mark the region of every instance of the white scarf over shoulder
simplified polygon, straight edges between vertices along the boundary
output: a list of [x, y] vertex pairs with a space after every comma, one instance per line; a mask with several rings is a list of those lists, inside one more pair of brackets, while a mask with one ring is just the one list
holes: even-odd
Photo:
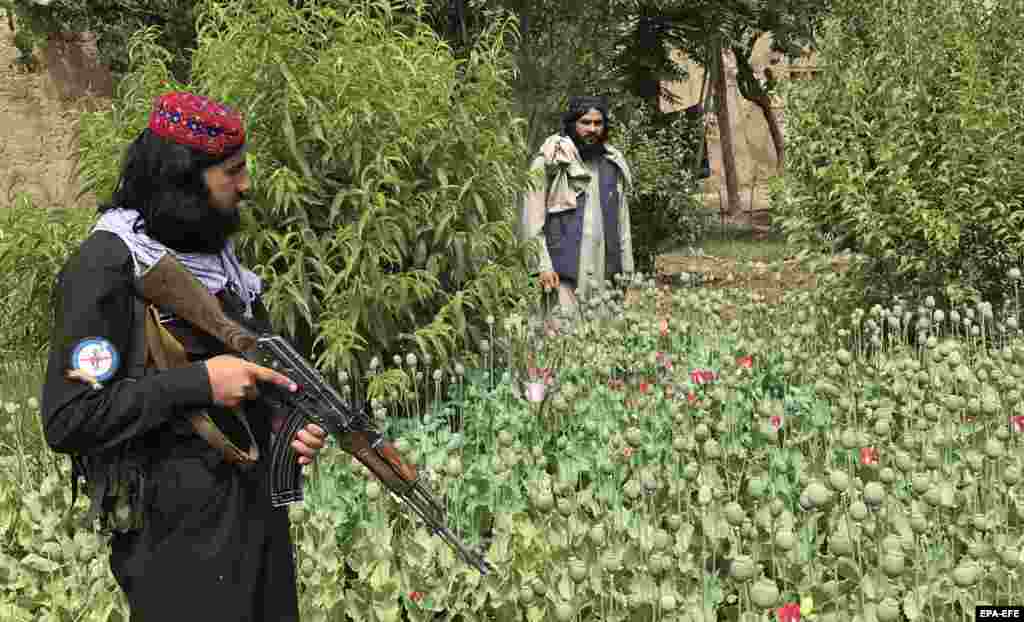
[[140, 215], [137, 211], [123, 208], [115, 208], [103, 213], [92, 231], [107, 231], [118, 235], [131, 250], [137, 278], [142, 274], [141, 262], [147, 265], [153, 265], [167, 253], [171, 253], [215, 295], [231, 284], [246, 306], [245, 317], [252, 318], [252, 305], [262, 289], [262, 281], [256, 274], [241, 266], [234, 250], [233, 242], [229, 240], [224, 250], [218, 254], [202, 253], [180, 253], [169, 248], [142, 232], [136, 233], [133, 228]]

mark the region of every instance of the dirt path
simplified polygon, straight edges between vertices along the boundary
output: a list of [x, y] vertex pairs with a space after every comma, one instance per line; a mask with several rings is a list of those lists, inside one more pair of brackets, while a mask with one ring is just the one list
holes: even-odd
[[[773, 265], [760, 261], [739, 261], [733, 257], [693, 256], [666, 254], [658, 258], [657, 269], [661, 283], [680, 286], [679, 275], [684, 273], [697, 280], [705, 288], [743, 288], [759, 293], [768, 302], [777, 302], [787, 290], [814, 288], [817, 283], [816, 275], [803, 266], [796, 257], [789, 257]], [[831, 271], [842, 272], [848, 267], [849, 257], [837, 255], [830, 260]]]
[[10, 207], [21, 193], [29, 195], [37, 207], [70, 207], [95, 203], [90, 196], [76, 202], [78, 184], [74, 174], [73, 158], [76, 147], [74, 125], [78, 111], [61, 103], [44, 69], [28, 74], [15, 63], [18, 53], [6, 19], [0, 19], [0, 138], [0, 207]]

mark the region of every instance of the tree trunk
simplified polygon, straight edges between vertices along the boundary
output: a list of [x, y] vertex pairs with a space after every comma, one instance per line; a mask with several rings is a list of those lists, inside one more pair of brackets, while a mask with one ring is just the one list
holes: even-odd
[[734, 147], [728, 96], [728, 89], [724, 66], [724, 56], [722, 46], [717, 46], [715, 68], [716, 111], [718, 123], [722, 156], [722, 168], [725, 179], [726, 193], [726, 216], [734, 217], [740, 209], [740, 204]]
[[747, 47], [733, 46], [732, 51], [737, 61], [737, 85], [741, 96], [759, 107], [767, 123], [777, 158], [777, 172], [782, 173], [784, 169], [784, 141], [777, 117], [772, 107], [770, 93], [773, 89], [775, 82], [774, 75], [770, 68], [764, 68], [767, 85], [762, 85], [754, 75], [753, 68], [750, 62], [750, 55], [760, 35], [755, 34], [751, 39]]
[[768, 126], [777, 158], [777, 172], [781, 174], [784, 170], [784, 141], [781, 130], [779, 126], [777, 115], [771, 105], [771, 99], [767, 96], [762, 96], [752, 100], [761, 110], [764, 116]]

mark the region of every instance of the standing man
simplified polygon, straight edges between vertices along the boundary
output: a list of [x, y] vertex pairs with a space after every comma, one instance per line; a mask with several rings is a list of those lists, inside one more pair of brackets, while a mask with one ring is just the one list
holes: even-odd
[[[289, 378], [226, 353], [220, 342], [182, 320], [148, 305], [138, 294], [137, 279], [165, 253], [171, 253], [218, 298], [227, 314], [257, 332], [270, 329], [259, 277], [239, 265], [230, 237], [240, 229], [239, 203], [251, 186], [245, 160], [245, 132], [238, 112], [190, 93], [171, 93], [157, 99], [147, 127], [128, 148], [112, 203], [100, 207], [98, 224], [57, 276], [54, 324], [40, 410], [47, 442], [55, 451], [73, 456], [73, 493], [81, 475], [86, 479], [92, 510], [110, 536], [110, 566], [129, 603], [133, 622], [193, 621], [248, 622], [298, 620], [296, 577], [287, 508], [271, 506], [268, 477], [269, 445], [274, 432], [268, 405], [258, 398], [260, 381], [296, 389]], [[242, 450], [231, 455], [212, 446], [195, 423], [198, 412], [223, 426]], [[299, 431], [291, 445], [308, 465], [324, 444], [325, 431], [312, 424]], [[179, 366], [158, 364], [153, 341], [178, 345]]]
[[631, 175], [623, 154], [607, 143], [609, 132], [608, 103], [604, 97], [572, 97], [563, 119], [562, 131], [547, 138], [531, 165], [533, 184], [526, 194], [526, 235], [540, 244], [539, 281], [546, 292], [557, 290], [557, 304], [570, 311], [576, 309], [577, 297], [602, 288], [617, 275], [631, 275], [634, 269], [627, 193], [631, 186]]

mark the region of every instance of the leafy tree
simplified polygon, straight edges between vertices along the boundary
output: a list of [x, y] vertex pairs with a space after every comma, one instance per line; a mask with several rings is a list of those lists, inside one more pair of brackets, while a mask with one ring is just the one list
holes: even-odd
[[755, 75], [751, 61], [755, 46], [766, 36], [771, 36], [771, 49], [789, 58], [797, 58], [814, 50], [816, 34], [821, 21], [829, 12], [832, 0], [773, 0], [759, 5], [753, 10], [743, 15], [745, 19], [736, 22], [729, 37], [729, 48], [737, 61], [737, 87], [743, 97], [758, 106], [766, 120], [776, 153], [780, 172], [784, 168], [785, 158], [784, 140], [778, 120], [771, 106], [772, 95], [776, 92], [778, 82], [770, 68], [764, 69], [765, 81], [761, 80]]
[[886, 303], [896, 294], [930, 295], [956, 303], [985, 298], [995, 302], [1007, 295], [1006, 270], [1019, 265], [1024, 243], [1022, 226], [1024, 183], [1024, 47], [1017, 35], [1024, 23], [1021, 0], [950, 0], [938, 3], [927, 0], [839, 2], [819, 41], [823, 70], [817, 80], [792, 84], [787, 93], [788, 173], [775, 190], [775, 205], [793, 242], [817, 246], [826, 234], [865, 256], [862, 267], [851, 272], [850, 291], [858, 299]]
[[618, 94], [617, 81], [611, 62], [620, 36], [618, 4], [616, 0], [609, 0], [583, 5], [573, 0], [434, 0], [428, 3], [425, 19], [450, 43], [458, 56], [466, 56], [479, 36], [496, 20], [514, 20], [515, 28], [507, 31], [505, 45], [514, 52], [515, 74], [512, 84], [512, 95], [517, 111], [526, 121], [527, 143], [531, 150], [538, 148], [545, 136], [559, 128], [559, 118], [571, 94]]
[[44, 45], [48, 36], [52, 34], [70, 32], [76, 33], [91, 32], [96, 34], [99, 60], [110, 69], [116, 78], [128, 71], [126, 52], [129, 39], [134, 32], [147, 27], [159, 27], [160, 31], [157, 42], [172, 53], [168, 67], [178, 80], [188, 80], [189, 56], [196, 42], [194, 0], [54, 0], [45, 3], [38, 0], [8, 0], [18, 20], [18, 30], [30, 33], [37, 42]]
[[485, 334], [484, 319], [522, 298], [529, 281], [525, 272], [532, 248], [517, 242], [512, 229], [514, 195], [524, 184], [522, 128], [509, 106], [510, 57], [501, 45], [505, 22], [496, 22], [465, 62], [455, 59], [446, 45], [425, 25], [396, 11], [387, 2], [306, 2], [298, 9], [286, 0], [251, 0], [247, 2], [207, 1], [198, 7], [199, 44], [191, 62], [192, 84], [178, 86], [165, 65], [172, 54], [156, 44], [153, 29], [135, 36], [131, 48], [132, 74], [123, 84], [113, 110], [82, 117], [82, 160], [86, 186], [102, 194], [113, 189], [120, 148], [144, 126], [153, 96], [170, 88], [190, 88], [241, 108], [251, 134], [249, 162], [254, 181], [254, 206], [244, 211], [247, 228], [239, 246], [242, 257], [269, 279], [268, 303], [277, 326], [282, 326], [328, 370], [350, 370], [360, 378], [373, 355], [413, 352], [441, 364]]
[[818, 25], [831, 6], [830, 0], [686, 0], [635, 0], [624, 9], [631, 17], [627, 39], [631, 42], [621, 48], [616, 60], [617, 73], [632, 78], [625, 81], [636, 95], [672, 100], [660, 83], [669, 75], [670, 54], [678, 49], [709, 72], [715, 97], [715, 107], [721, 123], [724, 168], [730, 214], [739, 209], [739, 204], [725, 76], [722, 67], [723, 53], [732, 52], [737, 62], [737, 85], [742, 96], [757, 105], [765, 116], [781, 169], [784, 162], [784, 143], [782, 133], [770, 102], [777, 83], [769, 69], [763, 82], [755, 75], [751, 62], [754, 46], [765, 36], [771, 36], [773, 50], [794, 58], [813, 46]]

